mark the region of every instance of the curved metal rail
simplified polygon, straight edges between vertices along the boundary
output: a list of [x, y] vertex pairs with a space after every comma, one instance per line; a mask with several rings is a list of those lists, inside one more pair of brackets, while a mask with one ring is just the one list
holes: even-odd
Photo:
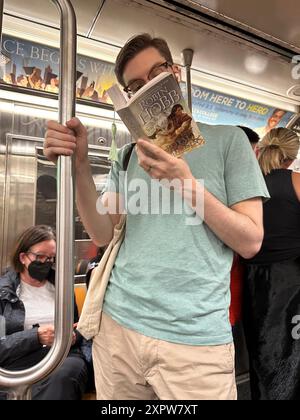
[[[35, 383], [49, 375], [63, 363], [70, 349], [72, 338], [74, 312], [73, 308], [74, 290], [74, 242], [74, 179], [72, 157], [60, 157], [58, 161], [57, 180], [58, 186], [57, 209], [57, 259], [56, 272], [55, 341], [45, 359], [35, 366], [26, 370], [15, 372], [0, 369], [0, 389], [8, 392], [10, 399], [22, 400], [31, 398], [31, 386]], [[50, 0], [58, 7], [60, 14], [61, 26], [60, 49], [61, 53], [60, 66], [59, 122], [64, 123], [72, 118], [75, 114], [76, 97], [75, 93], [76, 79], [76, 46], [77, 34], [75, 13], [70, 0]], [[3, 1], [0, 0], [1, 23], [3, 15]]]

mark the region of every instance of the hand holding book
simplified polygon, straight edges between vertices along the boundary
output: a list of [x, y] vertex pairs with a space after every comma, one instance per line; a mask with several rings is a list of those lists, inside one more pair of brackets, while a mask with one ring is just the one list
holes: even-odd
[[128, 100], [125, 95], [120, 89], [118, 85], [115, 85], [107, 91], [118, 114], [130, 132], [135, 142], [140, 138], [147, 139], [175, 157], [179, 157], [188, 152], [203, 145], [205, 141], [201, 134], [197, 125], [193, 119], [181, 93], [180, 86], [171, 73], [163, 72], [153, 79], [143, 87]]
[[136, 151], [137, 153], [139, 164], [151, 177], [158, 180], [162, 183], [165, 181], [169, 182], [168, 186], [172, 186], [172, 188], [179, 189], [181, 190], [186, 180], [193, 179], [193, 176], [190, 168], [187, 162], [182, 158], [176, 158], [167, 153], [157, 146], [145, 140], [139, 139], [137, 143]]

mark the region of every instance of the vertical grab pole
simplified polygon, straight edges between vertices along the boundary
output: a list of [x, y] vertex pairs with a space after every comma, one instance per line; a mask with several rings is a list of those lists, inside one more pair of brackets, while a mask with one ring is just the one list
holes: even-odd
[[2, 34], [3, 18], [4, 4], [4, 0], [0, 0], [0, 40], [2, 40]]
[[191, 75], [191, 69], [194, 53], [195, 52], [191, 49], [185, 49], [182, 51], [183, 63], [186, 69], [186, 83], [188, 98], [188, 105], [190, 109], [191, 113], [192, 111], [192, 94]]
[[[58, 158], [57, 167], [57, 253], [56, 276], [56, 326], [62, 333], [64, 342], [68, 342], [64, 357], [66, 357], [71, 345], [74, 317], [74, 190], [74, 171], [73, 158], [62, 156]], [[61, 18], [60, 55], [60, 72], [59, 121], [62, 125], [75, 116], [76, 96], [76, 65], [77, 43], [76, 16], [70, 1], [60, 0], [51, 0], [59, 9]], [[60, 316], [61, 310], [64, 316]]]
[[[56, 305], [55, 328], [55, 340], [47, 356], [37, 365], [27, 370], [12, 372], [0, 368], [0, 389], [8, 391], [11, 399], [21, 400], [30, 398], [30, 389], [31, 385], [48, 376], [63, 363], [69, 351], [72, 340], [73, 323], [74, 287], [73, 283], [74, 275], [74, 182], [72, 158], [68, 157], [60, 157], [58, 161], [58, 171], [57, 175], [58, 181], [57, 220], [57, 256], [56, 279]], [[51, 0], [59, 8], [61, 19], [61, 64], [59, 110], [59, 122], [64, 123], [75, 115], [76, 48], [76, 40], [77, 36], [76, 25], [76, 16], [70, 0]], [[3, 0], [0, 4], [3, 8]]]

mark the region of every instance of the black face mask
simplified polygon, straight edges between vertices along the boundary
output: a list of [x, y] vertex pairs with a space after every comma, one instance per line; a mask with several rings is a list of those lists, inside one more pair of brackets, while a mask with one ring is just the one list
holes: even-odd
[[43, 263], [38, 261], [34, 261], [29, 264], [28, 269], [29, 275], [34, 279], [41, 282], [48, 279], [51, 270], [54, 263], [48, 262]]

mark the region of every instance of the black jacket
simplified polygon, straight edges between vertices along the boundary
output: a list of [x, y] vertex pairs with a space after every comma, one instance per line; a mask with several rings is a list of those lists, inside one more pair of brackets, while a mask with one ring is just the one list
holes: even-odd
[[[38, 326], [28, 330], [24, 330], [25, 312], [25, 308], [23, 302], [17, 297], [17, 290], [20, 284], [20, 275], [13, 271], [8, 271], [5, 275], [0, 278], [0, 317], [5, 318], [0, 320], [0, 326], [5, 324], [5, 332], [0, 330], [0, 366], [3, 367], [9, 365], [19, 359], [23, 358], [43, 348], [39, 342], [38, 333]], [[76, 344], [72, 348], [72, 352], [81, 353], [79, 349], [81, 338], [78, 334]], [[75, 303], [74, 308], [74, 322], [78, 322], [78, 311]]]

